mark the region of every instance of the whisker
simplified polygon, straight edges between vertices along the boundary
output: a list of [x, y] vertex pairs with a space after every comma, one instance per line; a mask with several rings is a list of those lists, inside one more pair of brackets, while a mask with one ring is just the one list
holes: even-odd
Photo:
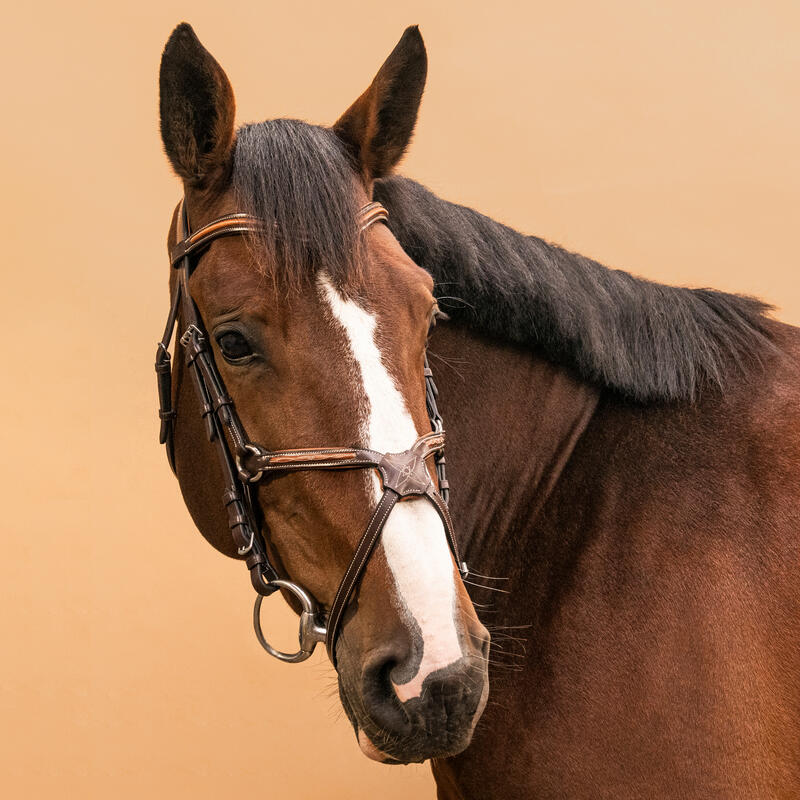
[[463, 304], [458, 307], [467, 307], [475, 310], [475, 306], [468, 302], [462, 298], [457, 296], [448, 296], [444, 295], [436, 298], [437, 303], [442, 304], [442, 301], [455, 301]]
[[492, 630], [512, 630], [529, 629], [533, 627], [530, 623], [529, 624], [519, 625], [498, 625], [492, 626]]
[[429, 355], [430, 354], [437, 358], [443, 363], [451, 366], [454, 364], [464, 364], [468, 363], [468, 359], [464, 358], [460, 358], [455, 356], [444, 356], [434, 351], [429, 351]]
[[454, 365], [455, 363], [462, 364], [467, 362], [465, 360], [448, 358], [441, 356], [429, 348], [427, 352], [432, 359], [436, 359], [441, 363], [445, 365], [463, 381], [466, 377]]
[[[506, 663], [494, 661], [487, 661], [491, 669], [513, 672], [520, 672], [524, 670], [524, 666], [520, 664]], [[484, 670], [474, 665], [469, 668], [479, 672], [482, 676]]]
[[496, 632], [492, 636], [492, 641], [504, 641], [525, 642], [529, 641], [525, 638], [521, 637], [517, 637], [501, 632]]
[[525, 652], [521, 653], [516, 651], [516, 649], [506, 650], [500, 646], [498, 646], [493, 648], [494, 655], [502, 659], [504, 658], [515, 659], [523, 659], [527, 656]]
[[506, 581], [510, 579], [507, 577], [500, 577], [483, 575], [474, 571], [474, 570], [470, 568], [469, 575], [477, 577], [482, 579], [494, 581]]
[[477, 583], [471, 581], [466, 578], [462, 579], [464, 583], [475, 587], [480, 589], [484, 589], [490, 591], [498, 592], [506, 594], [512, 593], [508, 590], [507, 590], [496, 587], [487, 586]]
[[[527, 654], [527, 650], [525, 644], [518, 640], [513, 640], [515, 641], [508, 643], [515, 648], [521, 649], [523, 654]], [[512, 650], [505, 650], [502, 645], [493, 642], [493, 645], [496, 650], [500, 650], [508, 654], [521, 655]]]
[[[525, 654], [508, 651], [501, 651], [501, 652], [495, 654], [502, 658], [517, 659], [525, 659]], [[491, 651], [490, 655], [485, 657], [479, 655], [473, 657], [490, 664], [497, 664], [504, 663], [491, 658]]]

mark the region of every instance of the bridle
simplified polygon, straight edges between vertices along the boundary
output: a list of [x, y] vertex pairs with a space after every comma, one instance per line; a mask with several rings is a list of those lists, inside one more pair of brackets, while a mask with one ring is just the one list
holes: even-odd
[[[172, 402], [172, 370], [169, 349], [180, 311], [186, 328], [179, 338], [201, 407], [207, 438], [215, 444], [224, 482], [222, 500], [227, 512], [229, 528], [239, 555], [244, 558], [257, 595], [252, 619], [259, 643], [273, 656], [285, 662], [301, 662], [310, 656], [318, 642], [325, 642], [331, 662], [336, 666], [335, 645], [345, 611], [393, 507], [400, 499], [426, 497], [434, 506], [444, 524], [447, 540], [463, 578], [469, 571], [461, 560], [447, 504], [449, 492], [444, 453], [445, 432], [437, 406], [438, 394], [426, 356], [424, 366], [426, 404], [432, 431], [418, 438], [411, 448], [400, 453], [384, 453], [357, 447], [326, 447], [271, 451], [249, 440], [215, 363], [201, 315], [189, 292], [189, 279], [203, 251], [220, 236], [255, 234], [265, 224], [259, 219], [242, 212], [217, 218], [190, 234], [185, 200], [179, 211], [180, 239], [170, 252], [171, 266], [179, 271], [164, 334], [157, 348], [155, 368], [159, 395], [160, 443], [165, 444], [170, 465], [175, 473], [174, 430], [177, 414]], [[266, 476], [306, 470], [377, 469], [384, 490], [339, 585], [326, 618], [312, 596], [302, 586], [280, 577], [268, 558], [264, 537], [257, 520], [253, 486]], [[280, 588], [294, 595], [302, 608], [299, 626], [299, 651], [290, 654], [277, 650], [266, 641], [261, 628], [260, 613], [262, 600]], [[374, 223], [388, 221], [388, 212], [380, 203], [372, 202], [359, 209], [358, 220], [362, 233]], [[434, 457], [439, 490], [431, 480], [426, 461]]]

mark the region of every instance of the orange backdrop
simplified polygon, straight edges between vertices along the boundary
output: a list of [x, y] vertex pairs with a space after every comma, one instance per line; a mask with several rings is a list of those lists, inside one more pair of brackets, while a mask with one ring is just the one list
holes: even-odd
[[[251, 593], [244, 568], [215, 553], [194, 530], [157, 442], [152, 359], [167, 307], [164, 235], [180, 189], [161, 152], [157, 120], [157, 73], [161, 49], [174, 24], [186, 18], [227, 70], [237, 93], [240, 122], [285, 115], [330, 123], [362, 91], [407, 24], [420, 23], [430, 54], [429, 82], [413, 148], [402, 169], [443, 195], [616, 266], [664, 281], [756, 293], [777, 304], [781, 318], [800, 323], [797, 248], [800, 190], [800, 8], [795, 1], [551, 2], [244, 2], [148, 0], [130, 4], [48, 1], [7, 7], [2, 28], [2, 279], [3, 315], [2, 468], [4, 551], [0, 564], [0, 724], [0, 794], [16, 798], [211, 798], [272, 795], [294, 798], [433, 798], [427, 767], [392, 768], [371, 764], [359, 753], [342, 714], [323, 652], [303, 666], [281, 665], [261, 652], [250, 630]], [[289, 636], [289, 619], [270, 604], [271, 623]]]

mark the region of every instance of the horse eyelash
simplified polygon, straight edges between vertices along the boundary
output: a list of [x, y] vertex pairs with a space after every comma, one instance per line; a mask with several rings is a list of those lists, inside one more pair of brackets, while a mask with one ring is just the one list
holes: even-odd
[[434, 328], [439, 320], [443, 321], [447, 321], [451, 318], [447, 314], [440, 309], [437, 304], [433, 309], [431, 314], [429, 326], [429, 332]]

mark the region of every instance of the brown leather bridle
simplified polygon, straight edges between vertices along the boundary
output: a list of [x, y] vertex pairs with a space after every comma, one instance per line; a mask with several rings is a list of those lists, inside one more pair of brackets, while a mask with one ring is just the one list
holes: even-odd
[[[263, 226], [263, 221], [244, 213], [228, 214], [205, 225], [190, 235], [186, 205], [183, 201], [179, 213], [180, 239], [170, 252], [171, 266], [179, 270], [164, 334], [158, 345], [155, 364], [160, 405], [160, 443], [165, 444], [171, 469], [175, 472], [174, 429], [177, 413], [172, 404], [172, 370], [169, 349], [180, 310], [186, 327], [180, 339], [201, 407], [208, 440], [215, 443], [224, 481], [223, 502], [227, 511], [230, 530], [239, 555], [244, 557], [257, 595], [253, 618], [257, 639], [269, 653], [283, 661], [298, 662], [309, 657], [318, 642], [324, 641], [332, 663], [336, 666], [335, 645], [345, 611], [394, 505], [403, 498], [425, 497], [433, 504], [443, 522], [447, 539], [463, 578], [469, 573], [465, 563], [461, 561], [447, 504], [449, 491], [443, 453], [445, 434], [437, 405], [437, 390], [425, 356], [424, 370], [427, 408], [433, 432], [420, 436], [411, 448], [401, 453], [384, 453], [357, 447], [305, 448], [273, 452], [249, 440], [213, 358], [202, 318], [189, 290], [189, 279], [200, 255], [211, 242], [223, 236], [251, 234]], [[357, 546], [352, 559], [340, 583], [326, 619], [312, 596], [298, 584], [281, 578], [269, 560], [258, 520], [252, 486], [265, 476], [304, 470], [332, 470], [376, 468], [383, 486], [383, 494]], [[276, 650], [266, 640], [261, 629], [260, 614], [262, 599], [281, 588], [294, 595], [302, 607], [299, 632], [300, 649], [293, 655]], [[389, 217], [383, 205], [373, 201], [359, 210], [358, 218], [361, 231]], [[432, 456], [436, 463], [438, 490], [430, 476], [426, 461]]]

